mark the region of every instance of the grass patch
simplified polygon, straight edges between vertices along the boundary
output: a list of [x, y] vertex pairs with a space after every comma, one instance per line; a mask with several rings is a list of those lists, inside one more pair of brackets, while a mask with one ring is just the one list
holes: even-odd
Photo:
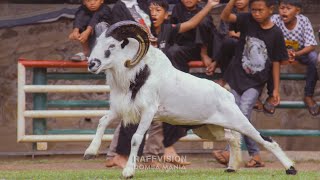
[[[197, 170], [195, 169], [191, 170], [137, 170], [136, 174], [134, 179], [153, 179], [170, 180], [174, 179], [193, 180], [204, 180], [208, 179], [221, 180], [262, 180], [272, 180], [276, 179], [283, 180], [296, 180], [315, 180], [320, 179], [320, 172], [311, 171], [305, 172], [298, 172], [297, 176], [286, 175], [284, 169], [283, 171], [277, 170], [259, 170], [255, 169], [247, 170], [240, 170], [236, 173], [226, 173], [221, 169], [216, 170], [209, 169]], [[0, 179], [18, 179], [57, 180], [55, 179], [63, 180], [96, 179], [123, 179], [121, 176], [121, 170], [117, 169], [109, 169], [107, 170], [65, 170], [61, 171], [55, 170], [50, 170], [18, 171], [0, 171]]]

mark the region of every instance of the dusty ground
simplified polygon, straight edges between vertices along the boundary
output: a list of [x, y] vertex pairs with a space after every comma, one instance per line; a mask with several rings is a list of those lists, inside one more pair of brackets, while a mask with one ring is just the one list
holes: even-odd
[[[106, 169], [104, 166], [105, 158], [104, 156], [100, 156], [93, 160], [88, 161], [82, 160], [82, 156], [78, 155], [63, 155], [65, 156], [58, 155], [53, 156], [36, 156], [33, 160], [31, 156], [9, 157], [0, 157], [0, 171], [5, 170], [70, 170], [93, 169]], [[215, 168], [225, 168], [214, 160], [213, 160], [212, 156], [207, 154], [208, 155], [186, 155], [187, 160], [193, 163], [185, 169], [192, 169]], [[314, 160], [309, 160], [307, 161], [296, 161], [296, 168], [300, 171], [320, 171], [320, 161]], [[271, 169], [281, 169], [283, 168], [279, 161], [266, 161], [266, 168]], [[243, 159], [246, 160], [246, 157]]]

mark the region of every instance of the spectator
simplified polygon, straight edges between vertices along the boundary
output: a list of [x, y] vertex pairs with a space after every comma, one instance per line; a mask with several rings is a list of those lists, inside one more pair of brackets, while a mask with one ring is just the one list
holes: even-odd
[[[315, 88], [318, 78], [316, 66], [317, 66], [317, 54], [314, 47], [318, 44], [315, 38], [313, 28], [311, 23], [307, 17], [301, 14], [302, 2], [299, 0], [279, 0], [279, 14], [273, 15], [271, 19], [283, 32], [289, 57], [289, 61], [294, 61], [296, 60], [303, 64], [307, 65], [306, 80], [306, 85], [304, 91], [304, 98], [303, 100], [309, 111], [312, 116], [317, 116], [319, 113], [319, 107], [313, 98]], [[266, 101], [263, 109], [269, 113], [273, 114], [275, 110], [275, 106], [270, 102], [271, 100], [270, 95]], [[270, 83], [271, 88], [272, 90], [272, 83]]]
[[[174, 66], [178, 69], [184, 72], [189, 72], [188, 61], [202, 59], [205, 64], [207, 68], [207, 74], [212, 74], [213, 67], [212, 58], [213, 56], [212, 47], [209, 43], [213, 42], [213, 36], [211, 30], [215, 29], [211, 16], [207, 16], [198, 26], [198, 27], [192, 30], [183, 33], [179, 33], [175, 39], [173, 40], [174, 44], [167, 50], [166, 54], [169, 58]], [[197, 13], [202, 9], [198, 4], [199, 0], [181, 0], [182, 3], [176, 4], [172, 11], [171, 19], [170, 20], [172, 24], [177, 24], [185, 22], [189, 20]]]
[[[238, 31], [235, 23], [229, 23], [222, 21], [220, 23], [219, 29], [219, 33], [223, 36], [221, 48], [217, 58], [217, 62], [216, 62], [220, 68], [223, 76], [224, 73], [226, 69], [234, 55], [235, 49], [240, 37], [240, 33]], [[242, 13], [249, 12], [249, 0], [237, 0], [235, 4], [235, 6], [233, 10], [233, 13]], [[222, 78], [216, 81], [216, 82], [222, 86], [223, 87], [224, 87], [226, 83], [224, 79]]]
[[[232, 23], [236, 23], [240, 33], [240, 38], [236, 48], [234, 59], [230, 63], [224, 75], [225, 79], [230, 86], [236, 102], [245, 116], [250, 120], [252, 109], [263, 87], [269, 78], [272, 76], [274, 84], [272, 103], [275, 105], [279, 104], [280, 100], [279, 88], [280, 74], [280, 61], [289, 59], [286, 48], [283, 35], [279, 27], [278, 27], [272, 22], [270, 18], [273, 12], [275, 2], [272, 0], [250, 0], [249, 5], [252, 13], [240, 13], [236, 15], [231, 12], [237, 0], [230, 0], [221, 15], [222, 20]], [[251, 139], [245, 136], [244, 137], [251, 159], [246, 163], [246, 167], [263, 167], [264, 165], [260, 156], [260, 151], [256, 143]], [[220, 151], [219, 155], [224, 159], [223, 163], [227, 164], [229, 160], [229, 151]]]
[[75, 15], [75, 19], [72, 33], [69, 35], [69, 39], [78, 41], [82, 44], [83, 52], [78, 53], [71, 57], [70, 60], [79, 61], [86, 60], [86, 57], [89, 56], [91, 50], [96, 38], [96, 36], [104, 30], [112, 23], [112, 18], [111, 9], [107, 5], [103, 4], [105, 0], [83, 0], [83, 4], [80, 6]]

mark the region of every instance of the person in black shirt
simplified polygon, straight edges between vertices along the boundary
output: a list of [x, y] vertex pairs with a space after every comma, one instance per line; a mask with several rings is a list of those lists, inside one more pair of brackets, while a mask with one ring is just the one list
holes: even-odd
[[[229, 23], [222, 21], [220, 22], [219, 31], [220, 35], [223, 37], [221, 41], [222, 41], [220, 49], [217, 57], [215, 62], [213, 62], [221, 68], [222, 77], [234, 55], [235, 49], [236, 46], [240, 37], [240, 33], [239, 33], [235, 23]], [[242, 13], [249, 12], [249, 0], [237, 0], [237, 1], [233, 10], [233, 13]], [[215, 82], [217, 83], [223, 87], [226, 85], [225, 79], [221, 78]]]
[[[173, 40], [174, 44], [168, 50], [166, 54], [174, 65], [178, 69], [184, 72], [189, 72], [188, 62], [193, 60], [197, 60], [201, 59], [204, 63], [207, 68], [206, 72], [209, 76], [213, 74], [212, 69], [213, 54], [212, 50], [213, 34], [212, 32], [215, 28], [211, 16], [207, 16], [196, 28], [186, 32], [178, 34]], [[202, 9], [198, 4], [199, 0], [181, 0], [181, 3], [176, 4], [172, 11], [172, 14], [170, 20], [171, 24], [176, 24], [185, 22], [189, 20], [197, 13]]]
[[[257, 99], [263, 87], [269, 78], [272, 78], [274, 85], [272, 101], [273, 105], [278, 105], [280, 101], [279, 87], [280, 77], [280, 61], [289, 59], [285, 44], [283, 35], [279, 27], [278, 27], [272, 22], [270, 18], [273, 12], [273, 8], [275, 3], [273, 0], [250, 0], [250, 5], [251, 13], [232, 14], [231, 11], [235, 4], [236, 0], [230, 0], [221, 15], [221, 19], [228, 22], [235, 23], [241, 35], [236, 48], [235, 56], [228, 66], [224, 75], [225, 79], [230, 86], [232, 90], [231, 90], [240, 109], [246, 117], [250, 120], [251, 113]], [[255, 142], [249, 138], [244, 137], [251, 159], [246, 164], [247, 167], [263, 167], [264, 165], [259, 154], [260, 150]]]
[[105, 0], [83, 0], [83, 4], [80, 6], [75, 15], [75, 18], [73, 26], [73, 30], [69, 36], [69, 39], [79, 41], [83, 48], [83, 53], [79, 53], [70, 58], [71, 60], [78, 61], [85, 60], [87, 56], [89, 56], [91, 49], [93, 46], [96, 38], [102, 31], [106, 29], [108, 25], [112, 24], [112, 18], [111, 9], [107, 5], [103, 4]]

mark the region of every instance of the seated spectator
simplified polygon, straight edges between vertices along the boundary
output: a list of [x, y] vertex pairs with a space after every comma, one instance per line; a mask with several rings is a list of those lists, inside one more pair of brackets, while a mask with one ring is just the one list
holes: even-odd
[[[240, 37], [240, 33], [238, 31], [235, 23], [229, 23], [222, 21], [220, 22], [219, 31], [220, 35], [223, 36], [222, 40], [222, 44], [219, 51], [216, 63], [220, 67], [222, 75], [222, 77], [226, 69], [233, 57], [234, 56], [235, 48], [238, 42]], [[244, 13], [249, 12], [249, 0], [237, 0], [235, 6], [233, 10], [234, 13]], [[222, 78], [216, 81], [216, 82], [223, 87], [226, 85], [226, 81]]]
[[73, 26], [73, 32], [69, 35], [69, 39], [78, 41], [82, 44], [83, 52], [75, 54], [69, 60], [78, 61], [86, 60], [86, 57], [90, 55], [90, 52], [97, 36], [111, 24], [112, 24], [112, 18], [111, 9], [107, 5], [103, 4], [105, 0], [83, 0], [83, 4], [80, 6], [75, 15], [75, 18]]
[[[189, 72], [188, 62], [194, 60], [201, 59], [204, 63], [207, 68], [207, 72], [206, 73], [210, 75], [213, 74], [213, 61], [212, 57], [214, 57], [212, 51], [213, 47], [211, 43], [213, 42], [213, 34], [212, 32], [215, 28], [211, 16], [206, 16], [202, 22], [194, 29], [183, 33], [179, 33], [173, 40], [173, 43], [167, 51], [166, 54], [171, 61], [174, 67], [184, 72]], [[170, 20], [171, 24], [177, 24], [185, 22], [189, 20], [197, 13], [202, 9], [198, 4], [199, 0], [181, 0], [182, 3], [176, 4], [172, 11], [172, 14]]]
[[[317, 44], [314, 34], [313, 28], [311, 23], [307, 17], [301, 14], [302, 2], [299, 0], [279, 0], [279, 14], [273, 15], [271, 19], [283, 32], [286, 44], [289, 57], [289, 61], [298, 61], [303, 64], [307, 65], [306, 80], [306, 85], [304, 91], [304, 96], [303, 100], [311, 115], [316, 117], [319, 113], [319, 107], [313, 98], [315, 88], [318, 78], [316, 66], [317, 66], [317, 54], [315, 50], [315, 47]], [[271, 99], [270, 94], [265, 103], [264, 108], [265, 111], [271, 114], [275, 113], [275, 107], [270, 103]], [[269, 85], [268, 91], [273, 88], [271, 82]]]

